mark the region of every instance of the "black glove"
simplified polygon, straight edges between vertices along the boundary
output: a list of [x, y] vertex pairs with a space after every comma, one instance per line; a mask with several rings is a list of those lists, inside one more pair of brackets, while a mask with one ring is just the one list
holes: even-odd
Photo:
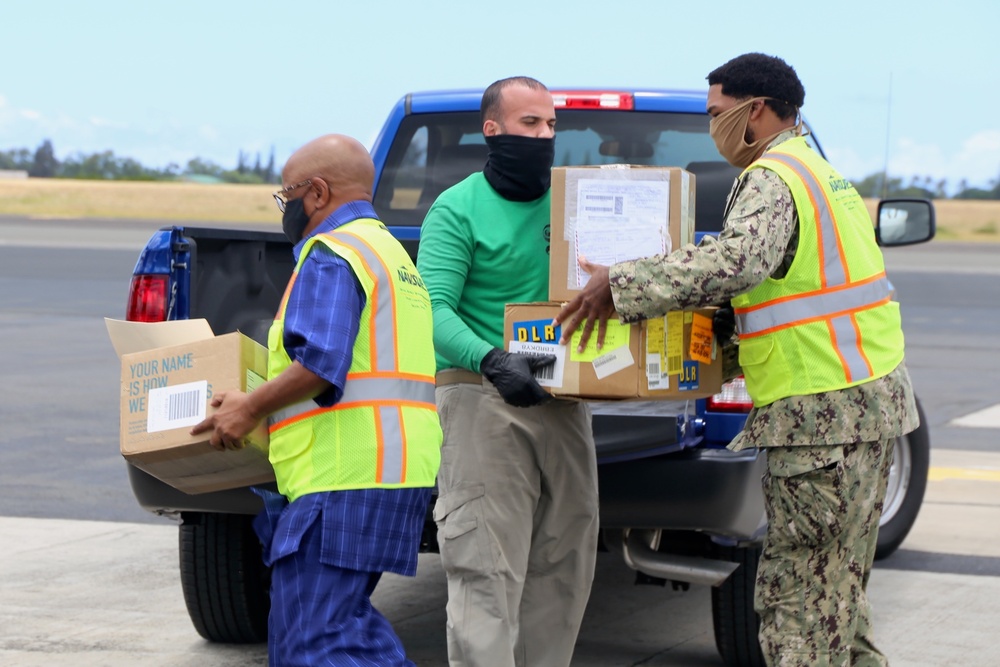
[[533, 355], [507, 352], [494, 347], [481, 361], [480, 368], [482, 373], [497, 389], [507, 403], [516, 407], [529, 407], [538, 405], [550, 397], [534, 378], [533, 371], [555, 364], [556, 355]]
[[712, 324], [712, 329], [717, 342], [720, 346], [729, 344], [736, 329], [734, 310], [728, 306], [719, 308], [713, 313]]

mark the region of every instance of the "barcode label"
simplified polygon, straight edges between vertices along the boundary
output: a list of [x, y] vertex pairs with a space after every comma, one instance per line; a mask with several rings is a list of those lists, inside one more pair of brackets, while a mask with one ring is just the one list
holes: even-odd
[[658, 390], [669, 389], [669, 376], [662, 374], [661, 355], [657, 353], [647, 353], [646, 367], [647, 385], [650, 390]]
[[552, 380], [554, 377], [555, 364], [550, 364], [550, 365], [537, 369], [532, 373], [536, 380]]
[[508, 345], [508, 351], [513, 353], [534, 354], [555, 354], [556, 360], [554, 364], [533, 371], [533, 376], [541, 387], [562, 387], [566, 362], [566, 346], [529, 342], [510, 341]]
[[596, 377], [600, 380], [627, 368], [635, 366], [635, 361], [628, 346], [622, 346], [595, 358], [591, 363], [593, 367]]
[[670, 354], [667, 358], [668, 375], [679, 375], [683, 369], [683, 354]]
[[208, 381], [200, 381], [153, 389], [148, 393], [147, 432], [151, 433], [192, 426], [205, 419], [208, 396]]
[[201, 393], [195, 389], [178, 394], [170, 396], [168, 400], [168, 419], [171, 421], [188, 418], [198, 413], [198, 399]]
[[582, 211], [588, 214], [612, 214], [618, 216], [624, 215], [624, 196], [618, 195], [587, 193], [583, 197], [583, 202]]
[[667, 313], [665, 329], [666, 341], [665, 362], [666, 374], [670, 376], [680, 375], [683, 369], [683, 339], [685, 311], [671, 311]]

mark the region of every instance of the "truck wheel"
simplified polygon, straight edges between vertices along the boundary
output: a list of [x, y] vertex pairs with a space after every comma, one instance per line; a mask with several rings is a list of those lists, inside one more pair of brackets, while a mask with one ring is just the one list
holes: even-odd
[[723, 584], [712, 588], [711, 597], [714, 632], [717, 649], [726, 667], [764, 667], [765, 663], [758, 639], [759, 618], [754, 609], [754, 593], [756, 573], [761, 551], [761, 546], [742, 547], [728, 547], [712, 544], [712, 558], [739, 563], [738, 567]]
[[260, 544], [252, 527], [252, 516], [235, 514], [185, 513], [179, 533], [180, 568], [183, 593], [188, 612], [196, 631], [208, 641], [224, 643], [258, 643], [267, 641], [267, 622], [270, 606], [270, 571], [262, 562]]
[[918, 400], [917, 405], [920, 422], [918, 429], [897, 439], [879, 526], [875, 558], [882, 559], [894, 553], [905, 539], [915, 522], [925, 494], [929, 467], [930, 449], [929, 428], [921, 406]]

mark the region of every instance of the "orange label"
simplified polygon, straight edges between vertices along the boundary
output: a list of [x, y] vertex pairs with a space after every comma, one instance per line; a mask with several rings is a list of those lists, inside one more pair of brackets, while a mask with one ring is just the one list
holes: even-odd
[[712, 319], [698, 313], [694, 313], [691, 328], [689, 351], [689, 357], [693, 360], [707, 364], [711, 364], [713, 342]]

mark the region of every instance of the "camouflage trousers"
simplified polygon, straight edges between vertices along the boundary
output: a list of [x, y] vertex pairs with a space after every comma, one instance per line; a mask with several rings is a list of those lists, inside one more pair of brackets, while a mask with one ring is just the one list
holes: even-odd
[[768, 467], [763, 482], [768, 521], [768, 530], [756, 578], [755, 607], [761, 619], [760, 643], [769, 667], [888, 666], [887, 658], [874, 646], [871, 610], [866, 591], [875, 551], [878, 530], [892, 457], [893, 438], [884, 441], [837, 446], [800, 446], [768, 448]]

